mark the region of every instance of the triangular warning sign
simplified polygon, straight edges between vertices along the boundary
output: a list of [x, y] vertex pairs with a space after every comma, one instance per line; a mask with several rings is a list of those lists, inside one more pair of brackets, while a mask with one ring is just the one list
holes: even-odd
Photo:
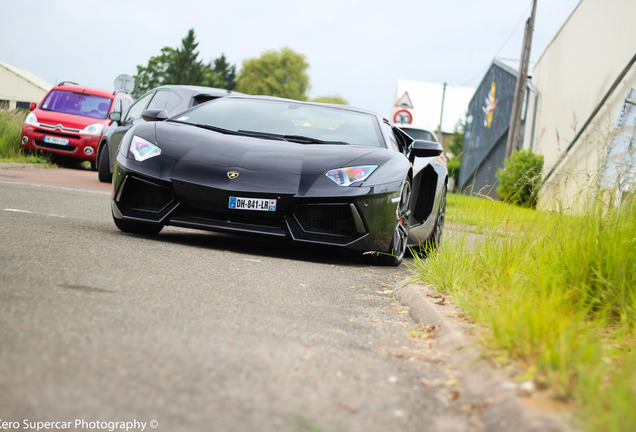
[[408, 92], [406, 92], [396, 101], [395, 106], [400, 107], [404, 107], [413, 109], [413, 107], [412, 103], [408, 94]]

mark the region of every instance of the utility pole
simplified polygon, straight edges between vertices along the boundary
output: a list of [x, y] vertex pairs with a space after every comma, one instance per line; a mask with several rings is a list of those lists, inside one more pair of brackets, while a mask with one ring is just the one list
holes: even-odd
[[519, 68], [514, 97], [508, 136], [505, 157], [507, 160], [518, 147], [521, 124], [521, 116], [526, 90], [529, 64], [536, 10], [537, 0], [533, 0], [531, 16], [527, 21], [525, 27], [524, 37]]
[[447, 84], [444, 81], [443, 87], [442, 100], [441, 102], [440, 117], [438, 129], [438, 138], [442, 144], [443, 145], [442, 125], [443, 117], [444, 106], [446, 89]]

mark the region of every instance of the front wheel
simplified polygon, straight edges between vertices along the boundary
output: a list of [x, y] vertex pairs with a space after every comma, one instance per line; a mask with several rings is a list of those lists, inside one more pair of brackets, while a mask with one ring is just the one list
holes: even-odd
[[108, 145], [104, 144], [98, 154], [98, 178], [100, 182], [108, 183], [112, 182], [112, 174], [110, 171], [110, 163]]
[[373, 255], [376, 265], [392, 266], [399, 266], [405, 256], [408, 246], [409, 231], [410, 231], [408, 219], [409, 219], [411, 198], [412, 192], [410, 179], [407, 178], [403, 185], [400, 198], [400, 202], [396, 210], [396, 220], [390, 247], [388, 251], [384, 253], [377, 253]]

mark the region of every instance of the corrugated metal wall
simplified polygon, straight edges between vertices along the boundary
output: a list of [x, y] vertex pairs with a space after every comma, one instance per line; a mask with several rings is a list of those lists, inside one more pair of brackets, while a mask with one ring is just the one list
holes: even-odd
[[503, 167], [508, 132], [517, 77], [493, 63], [476, 92], [469, 105], [469, 112], [463, 146], [459, 184], [460, 190], [467, 194], [474, 194], [478, 193], [496, 198], [500, 198], [495, 190], [498, 185], [495, 174], [499, 168]]

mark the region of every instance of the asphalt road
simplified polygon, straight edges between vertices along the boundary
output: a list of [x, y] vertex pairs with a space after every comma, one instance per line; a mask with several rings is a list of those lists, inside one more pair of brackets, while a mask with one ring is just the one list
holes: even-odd
[[[78, 170], [53, 170], [35, 175], [27, 169], [0, 170], [0, 422], [18, 422], [22, 430], [35, 430], [36, 422], [67, 422], [68, 430], [126, 430], [115, 422], [137, 422], [131, 430], [188, 431], [440, 431], [479, 430], [479, 424], [472, 424], [453, 390], [458, 378], [451, 365], [427, 343], [406, 309], [393, 295], [392, 288], [408, 275], [405, 268], [372, 267], [346, 253], [269, 243], [257, 239], [170, 228], [153, 238], [119, 233], [110, 216], [108, 185], [97, 182], [96, 173]], [[61, 423], [42, 430], [60, 430]]]

